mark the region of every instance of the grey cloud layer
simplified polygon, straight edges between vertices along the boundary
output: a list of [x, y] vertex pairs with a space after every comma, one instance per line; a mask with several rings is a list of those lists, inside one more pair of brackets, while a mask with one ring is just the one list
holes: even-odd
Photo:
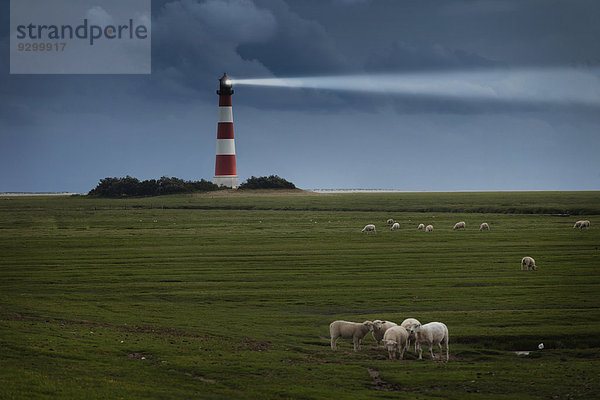
[[[131, 175], [144, 179], [172, 175], [186, 179], [211, 178], [214, 166], [217, 80], [224, 71], [237, 78], [282, 76], [337, 75], [383, 72], [410, 73], [530, 67], [577, 67], [586, 74], [559, 91], [597, 98], [598, 76], [588, 73], [600, 64], [600, 25], [596, 20], [600, 7], [596, 0], [440, 0], [418, 1], [374, 0], [156, 0], [152, 1], [152, 74], [148, 76], [101, 75], [91, 76], [9, 76], [7, 57], [0, 58], [0, 190], [90, 190], [100, 177]], [[284, 89], [238, 86], [234, 98], [239, 171], [242, 180], [252, 175], [278, 173], [303, 187], [380, 187], [425, 190], [485, 189], [555, 189], [598, 188], [600, 139], [597, 133], [600, 119], [597, 107], [572, 104], [499, 101], [429, 95], [343, 92], [331, 90]], [[0, 5], [0, 51], [8, 55], [8, 0]], [[516, 88], [542, 94], [546, 88], [541, 75]], [[355, 161], [368, 158], [368, 165]]]

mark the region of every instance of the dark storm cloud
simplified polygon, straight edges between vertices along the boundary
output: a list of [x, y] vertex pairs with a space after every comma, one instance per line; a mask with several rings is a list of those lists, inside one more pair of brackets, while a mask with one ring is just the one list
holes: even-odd
[[302, 18], [291, 10], [284, 0], [257, 0], [257, 4], [272, 10], [278, 22], [275, 35], [268, 41], [261, 43], [249, 43], [240, 45], [238, 49], [240, 55], [246, 59], [257, 59], [276, 75], [318, 74], [322, 73], [341, 72], [351, 70], [353, 66], [352, 58], [347, 57], [339, 52], [334, 41], [330, 37], [322, 25], [314, 21]]
[[244, 0], [226, 2], [214, 0], [203, 2], [188, 0], [168, 2], [154, 13], [153, 28], [153, 79], [159, 84], [149, 87], [153, 95], [172, 95], [187, 99], [193, 96], [211, 95], [206, 84], [216, 86], [216, 80], [223, 72], [240, 71], [257, 74], [269, 74], [268, 70], [258, 61], [245, 59], [238, 54], [237, 49], [241, 44], [267, 41], [275, 33], [277, 22], [272, 13], [268, 10], [257, 7], [253, 2]]
[[[460, 33], [454, 36], [473, 48], [482, 50], [486, 47], [486, 52], [513, 65], [564, 65], [599, 64], [598, 53], [597, 38], [600, 33], [600, 27], [596, 22], [600, 4], [594, 0], [566, 1], [555, 0], [551, 1], [539, 0], [515, 1], [479, 1], [469, 0], [460, 2], [447, 2], [439, 8], [439, 17], [456, 20], [461, 28]], [[475, 28], [479, 35], [470, 39], [467, 37]]]
[[439, 44], [417, 46], [417, 45], [404, 42], [393, 42], [385, 49], [367, 61], [366, 68], [371, 71], [412, 71], [435, 70], [457, 70], [498, 67], [505, 66], [501, 63], [487, 59], [477, 54], [458, 49], [458, 50], [451, 49]]
[[[319, 24], [301, 18], [289, 10], [288, 6], [282, 1], [271, 1], [255, 2], [244, 0], [225, 1], [215, 0], [204, 2], [189, 0], [178, 0], [165, 3], [157, 10], [153, 9], [153, 64], [152, 83], [142, 88], [149, 98], [170, 98], [176, 101], [214, 101], [214, 91], [217, 85], [217, 79], [226, 71], [231, 77], [271, 76], [296, 72], [305, 74], [311, 71], [340, 71], [347, 68], [347, 63], [337, 52], [333, 43]], [[303, 108], [314, 109], [327, 104], [334, 107], [340, 102], [336, 94], [315, 93], [308, 91], [297, 93], [293, 96], [277, 90], [269, 93], [249, 90], [244, 97], [247, 103], [259, 108]]]
[[596, 63], [600, 61], [597, 39], [600, 35], [600, 24], [596, 23], [600, 3], [594, 0], [567, 1], [555, 0], [436, 0], [413, 2], [386, 0], [373, 1], [367, 4], [344, 4], [340, 2], [325, 2], [318, 0], [307, 0], [300, 2], [289, 2], [292, 9], [303, 17], [321, 23], [342, 51], [364, 61], [373, 55], [387, 50], [393, 42], [405, 43], [409, 46], [426, 47], [440, 45], [450, 50], [476, 54], [486, 59], [516, 66], [523, 65], [563, 65]]
[[331, 0], [335, 3], [350, 5], [352, 4], [367, 3], [371, 2], [373, 0]]

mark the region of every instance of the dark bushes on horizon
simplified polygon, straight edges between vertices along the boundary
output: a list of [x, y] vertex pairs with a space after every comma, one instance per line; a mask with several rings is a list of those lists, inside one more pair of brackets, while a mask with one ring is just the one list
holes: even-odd
[[272, 176], [253, 177], [249, 178], [243, 183], [239, 187], [239, 189], [295, 189], [296, 187], [294, 184], [276, 175], [270, 175]]
[[108, 177], [100, 180], [97, 186], [88, 193], [88, 195], [102, 197], [130, 197], [153, 196], [182, 193], [187, 193], [220, 190], [219, 186], [203, 179], [199, 181], [187, 181], [173, 177], [162, 177], [157, 180], [154, 179], [141, 181], [136, 178], [128, 176], [124, 178]]

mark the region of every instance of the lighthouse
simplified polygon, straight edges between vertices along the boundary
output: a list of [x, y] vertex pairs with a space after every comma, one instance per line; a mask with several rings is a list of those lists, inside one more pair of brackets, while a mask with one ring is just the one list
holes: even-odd
[[231, 97], [234, 92], [232, 88], [232, 83], [225, 73], [219, 80], [220, 86], [216, 93], [219, 95], [219, 102], [217, 134], [215, 173], [213, 183], [217, 185], [233, 188], [238, 188], [238, 178], [237, 174], [234, 135], [233, 124], [232, 106]]

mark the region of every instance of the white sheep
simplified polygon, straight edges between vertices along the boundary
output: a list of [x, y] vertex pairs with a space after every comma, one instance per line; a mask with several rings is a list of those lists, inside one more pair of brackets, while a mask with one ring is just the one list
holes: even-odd
[[411, 341], [413, 340], [414, 344], [415, 354], [417, 351], [417, 346], [414, 334], [410, 334], [410, 329], [411, 331], [412, 326], [418, 325], [422, 325], [421, 324], [417, 319], [413, 318], [406, 318], [401, 324], [401, 326], [405, 328], [409, 333], [408, 343], [407, 344], [407, 349], [410, 345]]
[[390, 360], [396, 359], [396, 354], [398, 354], [398, 357], [401, 361], [408, 344], [408, 339], [409, 335], [407, 331], [404, 327], [400, 326], [394, 326], [385, 331], [384, 335], [383, 340], [384, 345], [388, 351], [389, 356]]
[[446, 348], [446, 361], [449, 361], [449, 340], [448, 329], [446, 325], [440, 322], [431, 322], [424, 325], [416, 325], [411, 328], [411, 334], [415, 334], [419, 355], [419, 359], [422, 359], [422, 345], [427, 343], [433, 361], [435, 358], [432, 349], [435, 344], [440, 348], [440, 360], [442, 360], [442, 344], [445, 344]]
[[489, 223], [483, 222], [480, 226], [479, 230], [481, 231], [486, 230], [490, 230], [490, 228], [488, 224]]
[[532, 257], [526, 256], [527, 257], [523, 257], [521, 261], [521, 269], [522, 271], [525, 267], [528, 270], [536, 270], [537, 268], [535, 261]]
[[368, 232], [366, 233], [373, 231], [371, 232], [376, 232], [376, 229], [374, 224], [368, 224], [360, 231], [363, 232]]
[[399, 223], [395, 222], [397, 223], [394, 223], [390, 229], [391, 230], [399, 230], [400, 228], [400, 227]]
[[425, 225], [421, 223], [422, 224], [419, 224], [417, 229], [420, 230], [421, 230], [425, 229]]
[[582, 229], [591, 227], [590, 226], [590, 221], [588, 220], [581, 220], [576, 222], [573, 228], [577, 228]]
[[425, 227], [426, 232], [433, 232], [434, 228], [433, 225], [427, 225], [426, 229]]
[[466, 223], [463, 221], [459, 221], [461, 222], [458, 222], [454, 225], [453, 230], [464, 229], [466, 229]]
[[392, 225], [394, 222], [394, 220], [392, 219], [388, 219], [387, 222], [388, 225]]
[[580, 228], [582, 229], [591, 227], [590, 226], [590, 221], [588, 220], [583, 220], [581, 225]]
[[395, 323], [390, 321], [374, 320], [373, 323], [373, 328], [372, 335], [375, 340], [377, 342], [377, 346], [378, 348], [384, 336], [385, 331], [390, 328], [398, 325]]
[[330, 326], [331, 348], [335, 351], [337, 349], [336, 342], [338, 338], [347, 339], [353, 339], [354, 351], [360, 350], [360, 341], [369, 331], [373, 331], [373, 323], [370, 321], [366, 321], [362, 323], [358, 323], [338, 320], [331, 323]]

